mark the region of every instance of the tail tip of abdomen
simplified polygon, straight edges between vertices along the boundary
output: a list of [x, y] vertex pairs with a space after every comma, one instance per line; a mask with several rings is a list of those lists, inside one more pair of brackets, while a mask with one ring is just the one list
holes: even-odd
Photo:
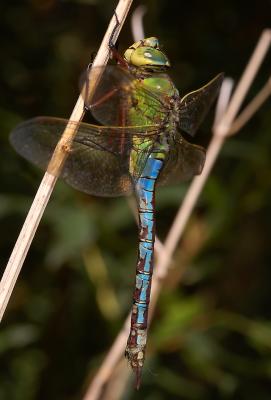
[[128, 347], [127, 345], [125, 352], [125, 357], [126, 357], [128, 361], [130, 366], [135, 374], [136, 377], [135, 386], [137, 390], [140, 388], [142, 372], [142, 369], [144, 364], [145, 354], [145, 350], [134, 347]]
[[138, 366], [135, 370], [134, 368], [135, 376], [136, 374], [135, 386], [137, 390], [139, 390], [141, 383], [142, 369], [143, 368]]

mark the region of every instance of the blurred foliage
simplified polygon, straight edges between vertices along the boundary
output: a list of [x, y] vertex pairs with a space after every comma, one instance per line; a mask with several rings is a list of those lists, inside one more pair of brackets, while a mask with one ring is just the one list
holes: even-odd
[[[174, 258], [150, 333], [147, 359], [142, 388], [137, 392], [130, 388], [123, 398], [152, 400], [175, 399], [270, 399], [271, 381], [271, 245], [271, 193], [270, 189], [271, 153], [271, 119], [270, 99], [237, 136], [228, 140], [207, 184]], [[89, 377], [93, 376], [114, 339], [130, 307], [137, 250], [137, 229], [128, 205], [124, 198], [108, 199], [86, 196], [59, 182], [37, 232], [2, 324], [0, 334], [0, 400], [80, 399], [86, 387]], [[1, 184], [0, 203], [1, 236], [0, 247], [1, 268], [4, 268], [37, 188], [43, 174], [14, 153], [8, 142], [9, 131], [20, 121], [39, 114], [68, 117], [78, 94], [78, 78], [99, 45], [117, 1], [93, 0], [27, 0], [1, 3], [1, 51], [0, 142], [1, 146], [0, 169]], [[181, 93], [200, 86], [222, 70], [237, 81], [262, 31], [270, 21], [270, 0], [249, 4], [243, 0], [173, 2], [164, 0], [142, 0], [149, 10], [144, 20], [146, 36], [155, 35], [159, 37], [173, 65], [172, 76]], [[187, 187], [183, 186], [160, 189], [157, 200], [159, 237], [165, 237]], [[251, 100], [270, 75], [270, 54], [248, 95]], [[128, 19], [120, 36], [120, 48], [124, 49], [133, 42]], [[198, 143], [207, 144], [210, 139], [211, 116], [197, 136]]]

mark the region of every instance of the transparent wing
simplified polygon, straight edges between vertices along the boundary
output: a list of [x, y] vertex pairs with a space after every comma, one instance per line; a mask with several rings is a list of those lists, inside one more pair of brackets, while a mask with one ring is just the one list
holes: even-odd
[[183, 181], [191, 179], [195, 175], [200, 174], [203, 168], [205, 161], [205, 157], [206, 153], [204, 148], [200, 146], [189, 143], [185, 139], [180, 136], [176, 142], [171, 147], [171, 151], [163, 169], [160, 177], [158, 183], [159, 185], [174, 184]]
[[191, 92], [186, 95], [180, 100], [179, 117], [179, 125], [180, 129], [193, 136], [197, 130], [203, 120], [216, 97], [220, 89], [223, 79], [223, 74], [219, 74], [211, 81], [201, 88], [195, 91]]
[[142, 166], [138, 170], [143, 168], [150, 150], [150, 146], [144, 146], [144, 141], [148, 144], [155, 140], [157, 133], [157, 127], [115, 127], [97, 126], [84, 123], [78, 123], [51, 117], [38, 117], [19, 124], [11, 133], [10, 140], [15, 150], [23, 157], [45, 170], [51, 158], [53, 152], [63, 132], [68, 125], [77, 129], [77, 133], [72, 143], [69, 155], [64, 165], [61, 175], [67, 183], [79, 190], [93, 195], [104, 196], [117, 196], [129, 193], [131, 189], [131, 177], [129, 171], [130, 153], [134, 146], [134, 142], [139, 140], [142, 144], [141, 151], [136, 146], [136, 151], [140, 153], [138, 158]]
[[118, 66], [94, 67], [90, 72], [90, 76], [84, 79], [84, 87], [82, 91], [82, 95], [86, 104], [97, 121], [104, 125], [116, 126], [135, 125], [151, 125], [161, 123], [168, 115], [168, 108], [169, 106], [167, 97], [152, 90], [148, 90], [128, 71]]

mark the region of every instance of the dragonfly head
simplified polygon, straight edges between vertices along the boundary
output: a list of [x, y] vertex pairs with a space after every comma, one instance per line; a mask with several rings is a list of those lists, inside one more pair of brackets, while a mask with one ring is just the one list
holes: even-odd
[[170, 63], [166, 55], [160, 50], [159, 45], [159, 40], [155, 37], [151, 37], [139, 41], [135, 43], [126, 50], [124, 54], [124, 59], [130, 64], [136, 67], [141, 67], [148, 70], [162, 70], [166, 69], [170, 67]]

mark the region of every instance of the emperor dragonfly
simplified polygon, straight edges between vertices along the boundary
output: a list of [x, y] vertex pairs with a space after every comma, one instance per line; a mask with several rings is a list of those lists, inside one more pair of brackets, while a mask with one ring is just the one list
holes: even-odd
[[139, 222], [139, 242], [130, 331], [125, 354], [137, 376], [137, 386], [139, 385], [142, 368], [144, 363], [147, 337], [148, 306], [150, 299], [155, 233], [155, 190], [157, 185], [179, 182], [201, 173], [205, 159], [205, 151], [203, 147], [187, 142], [182, 135], [182, 131], [193, 137], [218, 92], [223, 78], [221, 73], [205, 86], [182, 97], [166, 72], [170, 66], [168, 58], [160, 49], [158, 39], [153, 36], [135, 43], [126, 50], [120, 65], [102, 67], [102, 76], [90, 101], [86, 89], [84, 94], [86, 106], [90, 109], [93, 115], [102, 125], [80, 123], [52, 117], [39, 117], [23, 122], [13, 130], [10, 137], [11, 143], [18, 153], [41, 168], [46, 169], [54, 149], [64, 129], [75, 124], [77, 132], [61, 174], [65, 181], [75, 188], [92, 195], [103, 196], [113, 196], [126, 195], [134, 192], [138, 204]]

